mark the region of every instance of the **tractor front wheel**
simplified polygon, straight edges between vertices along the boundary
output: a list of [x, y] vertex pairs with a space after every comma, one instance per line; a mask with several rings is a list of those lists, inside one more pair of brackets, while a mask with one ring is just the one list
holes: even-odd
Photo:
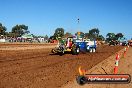
[[55, 50], [53, 49], [50, 51], [53, 53], [55, 53]]

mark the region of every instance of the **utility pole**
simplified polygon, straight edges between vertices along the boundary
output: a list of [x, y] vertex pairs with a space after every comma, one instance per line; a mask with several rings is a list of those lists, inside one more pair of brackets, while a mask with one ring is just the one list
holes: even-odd
[[79, 27], [80, 23], [80, 19], [78, 17], [77, 21], [78, 21], [77, 25], [78, 23], [78, 28], [77, 35], [77, 39], [79, 39], [80, 35], [80, 28]]

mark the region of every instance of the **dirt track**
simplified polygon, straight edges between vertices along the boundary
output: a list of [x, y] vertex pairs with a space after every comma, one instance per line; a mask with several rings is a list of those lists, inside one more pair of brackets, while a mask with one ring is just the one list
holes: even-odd
[[[49, 54], [51, 49], [45, 48], [39, 49], [41, 48], [36, 48], [37, 46], [35, 45], [35, 49], [26, 49], [27, 48], [23, 47], [25, 49], [10, 50], [1, 50], [0, 48], [0, 88], [25, 88], [23, 87], [32, 88], [57, 88], [62, 86], [63, 85], [68, 83], [68, 82], [73, 80], [78, 74], [78, 68], [79, 66], [88, 67], [87, 69], [89, 69], [93, 67], [95, 65], [102, 61], [116, 52], [123, 48], [124, 47], [118, 46], [114, 46], [116, 47], [110, 46], [105, 46], [107, 45], [100, 46], [97, 48], [97, 52], [95, 53], [81, 53], [80, 55], [76, 56], [70, 55], [72, 54], [67, 54], [63, 56]], [[13, 46], [16, 47], [18, 47], [18, 45]], [[25, 46], [27, 47], [31, 46], [29, 45]], [[10, 47], [10, 45], [7, 46]], [[42, 46], [45, 47], [45, 46], [46, 45]], [[46, 47], [48, 47], [47, 44]]]
[[[89, 74], [107, 74], [105, 73], [109, 74], [113, 74], [114, 73], [115, 59], [116, 54], [114, 55], [113, 55], [106, 59], [101, 62], [87, 71], [86, 73]], [[132, 47], [130, 47], [129, 49], [128, 47], [125, 57], [122, 56], [123, 53], [121, 55], [122, 50], [123, 51], [125, 50], [123, 48], [120, 52], [119, 50], [120, 55], [119, 58], [120, 56], [118, 70], [117, 74], [129, 74], [132, 78]], [[75, 78], [74, 80], [65, 85], [62, 86], [62, 88], [132, 88], [132, 81], [129, 82], [131, 83], [125, 84], [91, 84], [79, 85], [76, 80]]]

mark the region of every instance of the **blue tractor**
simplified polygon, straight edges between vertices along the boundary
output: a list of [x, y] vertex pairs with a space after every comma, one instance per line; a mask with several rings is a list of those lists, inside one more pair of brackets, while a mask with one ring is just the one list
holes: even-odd
[[69, 37], [68, 39], [67, 37], [66, 44], [61, 44], [57, 47], [53, 49], [52, 48], [52, 53], [56, 53], [62, 55], [66, 53], [64, 52], [69, 52], [73, 54], [74, 55], [78, 55], [81, 51], [84, 52], [88, 52], [86, 51], [91, 52], [95, 52], [96, 50], [96, 42], [94, 41], [82, 41], [72, 38], [74, 37]]
[[76, 40], [75, 44], [79, 46], [80, 47], [80, 51], [88, 52], [92, 52], [90, 53], [95, 52], [96, 52], [96, 46], [97, 48], [96, 43], [95, 39], [94, 41], [86, 40], [82, 41]]

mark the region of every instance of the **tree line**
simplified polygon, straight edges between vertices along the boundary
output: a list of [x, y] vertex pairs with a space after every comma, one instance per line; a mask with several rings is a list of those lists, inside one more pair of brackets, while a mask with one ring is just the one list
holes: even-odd
[[[70, 37], [74, 35], [78, 36], [78, 35], [83, 38], [94, 39], [104, 41], [104, 40], [108, 41], [113, 40], [117, 40], [118, 38], [122, 38], [124, 35], [121, 33], [116, 33], [118, 34], [112, 33], [107, 33], [106, 38], [106, 40], [104, 36], [100, 34], [100, 30], [98, 28], [94, 28], [85, 33], [83, 32], [77, 32], [74, 34], [69, 33], [71, 32], [66, 32], [66, 34], [64, 28], [57, 28], [52, 36], [50, 36], [50, 39], [55, 40], [57, 40], [59, 38], [65, 38]], [[27, 34], [31, 32], [28, 30], [28, 26], [24, 25], [25, 24], [18, 25], [18, 24], [12, 27], [11, 32], [7, 32], [6, 33], [7, 29], [4, 25], [1, 24], [3, 23], [0, 23], [0, 35], [3, 35], [9, 37], [21, 37], [22, 35], [27, 33]], [[32, 34], [35, 38], [36, 36]], [[47, 38], [48, 38], [47, 34], [46, 37]]]
[[[106, 38], [102, 35], [101, 36], [100, 31], [98, 28], [94, 28], [90, 30], [86, 33], [82, 32], [76, 32], [75, 34], [76, 36], [79, 35], [83, 38], [87, 38], [92, 40], [95, 39], [100, 41], [104, 41], [104, 40], [108, 41], [113, 40], [118, 40], [118, 38], [121, 38], [125, 36], [121, 33], [116, 33], [118, 34], [112, 33], [107, 33]], [[58, 39], [59, 37], [63, 38], [61, 37], [67, 37], [65, 38], [72, 36], [74, 36], [69, 32], [64, 33], [64, 29], [62, 28], [58, 28], [55, 30], [55, 34], [54, 32], [53, 36], [50, 37], [50, 39]]]
[[7, 32], [6, 33], [7, 29], [4, 25], [1, 24], [3, 23], [0, 23], [0, 35], [6, 36], [9, 37], [20, 37], [24, 34], [26, 33], [30, 33], [29, 29], [28, 31], [28, 26], [24, 25], [25, 24], [18, 25], [18, 24], [12, 27], [11, 32]]

